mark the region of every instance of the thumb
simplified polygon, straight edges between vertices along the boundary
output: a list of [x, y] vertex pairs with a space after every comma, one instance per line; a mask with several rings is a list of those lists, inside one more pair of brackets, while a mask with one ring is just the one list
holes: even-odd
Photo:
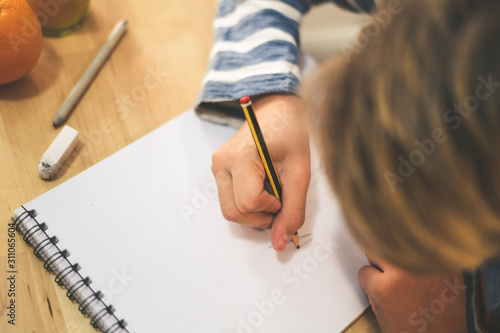
[[310, 177], [310, 170], [306, 169], [301, 171], [300, 170], [288, 175], [284, 174], [282, 178], [282, 206], [281, 210], [277, 215], [272, 226], [271, 238], [273, 247], [276, 251], [280, 252], [284, 250], [291, 238], [303, 224], [305, 219], [305, 210], [307, 193]]

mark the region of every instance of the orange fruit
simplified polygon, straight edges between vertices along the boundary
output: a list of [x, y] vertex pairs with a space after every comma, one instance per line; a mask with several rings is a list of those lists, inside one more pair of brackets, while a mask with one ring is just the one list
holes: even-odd
[[17, 80], [29, 73], [37, 63], [41, 53], [43, 44], [41, 26], [34, 12], [25, 0], [0, 0], [0, 84], [6, 84]]

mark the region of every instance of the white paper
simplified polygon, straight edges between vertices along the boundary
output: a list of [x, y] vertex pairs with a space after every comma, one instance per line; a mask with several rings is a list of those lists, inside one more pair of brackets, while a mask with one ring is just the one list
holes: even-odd
[[115, 305], [117, 318], [127, 320], [129, 332], [236, 332], [240, 333], [275, 332], [339, 332], [369, 305], [357, 281], [357, 271], [367, 261], [347, 232], [323, 172], [315, 161], [309, 190], [306, 222], [300, 231], [301, 247], [298, 251], [291, 242], [283, 253], [277, 253], [271, 248], [270, 233], [228, 222], [221, 216], [216, 189], [216, 184], [210, 170], [212, 153], [235, 133], [232, 129], [208, 123], [197, 118], [191, 110], [73, 178], [25, 205], [26, 209], [36, 209], [39, 222], [47, 222], [49, 235], [58, 235], [60, 248], [69, 250], [71, 263], [80, 263], [82, 276], [90, 276], [93, 281], [92, 288], [104, 292], [106, 303]]

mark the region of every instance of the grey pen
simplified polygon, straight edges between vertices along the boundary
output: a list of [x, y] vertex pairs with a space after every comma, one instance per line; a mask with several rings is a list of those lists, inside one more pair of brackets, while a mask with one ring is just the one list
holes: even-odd
[[88, 87], [104, 64], [109, 56], [126, 32], [127, 24], [128, 20], [121, 20], [115, 25], [108, 38], [100, 50], [82, 76], [73, 88], [59, 109], [54, 118], [53, 126], [56, 128], [64, 124], [69, 115], [83, 95]]

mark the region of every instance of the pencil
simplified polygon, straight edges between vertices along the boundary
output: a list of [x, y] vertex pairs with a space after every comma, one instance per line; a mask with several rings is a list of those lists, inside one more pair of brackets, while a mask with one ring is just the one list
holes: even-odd
[[126, 31], [127, 24], [127, 20], [121, 20], [115, 25], [108, 38], [100, 50], [82, 76], [71, 91], [68, 96], [59, 109], [54, 118], [53, 125], [56, 128], [64, 124], [69, 115], [83, 95], [88, 87], [95, 77]]
[[[281, 201], [282, 193], [281, 183], [268, 149], [255, 114], [251, 100], [249, 96], [240, 98], [240, 103], [245, 115], [248, 124], [265, 170], [267, 178], [271, 186], [274, 196]], [[292, 240], [298, 250], [300, 247], [297, 231], [292, 237]]]

